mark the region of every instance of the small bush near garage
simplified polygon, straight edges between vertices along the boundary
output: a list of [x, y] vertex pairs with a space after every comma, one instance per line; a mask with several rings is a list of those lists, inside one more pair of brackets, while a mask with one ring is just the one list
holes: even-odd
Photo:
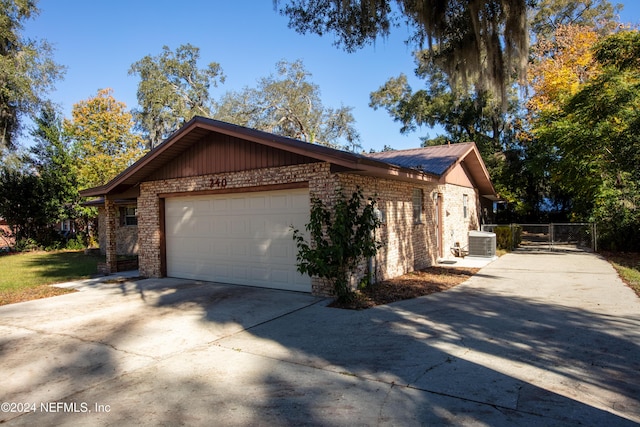
[[375, 256], [382, 244], [375, 239], [375, 230], [381, 225], [375, 213], [375, 200], [370, 197], [366, 203], [361, 189], [358, 187], [348, 200], [340, 189], [336, 190], [335, 202], [328, 207], [319, 199], [313, 198], [309, 224], [305, 226], [310, 235], [310, 242], [306, 241], [299, 229], [293, 229], [293, 237], [298, 249], [297, 260], [297, 268], [300, 273], [318, 277], [332, 284], [338, 301], [345, 302], [353, 300], [355, 295], [354, 291], [350, 286], [350, 276], [363, 259]]

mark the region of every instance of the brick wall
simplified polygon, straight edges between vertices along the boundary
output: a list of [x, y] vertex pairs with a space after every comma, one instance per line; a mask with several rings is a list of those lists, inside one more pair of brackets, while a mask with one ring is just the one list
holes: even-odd
[[[252, 187], [296, 183], [309, 183], [310, 197], [316, 197], [334, 186], [335, 179], [331, 175], [328, 163], [314, 163], [300, 165], [260, 169], [231, 173], [146, 182], [141, 184], [138, 200], [138, 235], [140, 274], [149, 277], [159, 277], [161, 273], [161, 257], [160, 248], [161, 244], [160, 221], [160, 195], [169, 196], [173, 193], [196, 192], [209, 191], [219, 187], [212, 187], [212, 183], [220, 182], [224, 179], [225, 186], [224, 191]], [[322, 284], [314, 280], [312, 286], [314, 293], [321, 293]]]
[[[116, 255], [134, 255], [138, 254], [139, 247], [138, 244], [138, 227], [134, 225], [129, 226], [120, 224], [120, 221], [116, 221], [115, 226], [116, 250]], [[106, 241], [107, 237], [106, 232], [107, 228], [106, 223], [106, 212], [104, 207], [98, 207], [98, 233], [99, 245], [101, 254], [106, 255]]]
[[[476, 200], [474, 189], [433, 183], [416, 184], [345, 173], [331, 173], [329, 163], [314, 163], [309, 164], [251, 170], [242, 172], [145, 182], [140, 185], [140, 195], [138, 199], [138, 238], [140, 275], [157, 278], [162, 275], [161, 266], [160, 194], [169, 197], [173, 193], [212, 191], [211, 184], [224, 179], [226, 191], [251, 187], [295, 183], [308, 183], [311, 198], [320, 198], [324, 203], [332, 204], [337, 186], [342, 188], [347, 198], [359, 186], [363, 189], [365, 197], [377, 197], [379, 209], [383, 212], [385, 220], [383, 225], [377, 232], [378, 238], [384, 244], [373, 263], [373, 279], [377, 281], [395, 277], [414, 270], [428, 267], [436, 261], [435, 205], [432, 194], [439, 191], [445, 193], [445, 240], [447, 253], [450, 244], [447, 238], [447, 230], [452, 229], [454, 238], [462, 235], [462, 230], [472, 226]], [[331, 295], [331, 285], [314, 277], [312, 281], [312, 293], [319, 295]], [[460, 224], [455, 223], [462, 212], [462, 195], [466, 192], [470, 195], [470, 219]], [[419, 222], [414, 222], [413, 189], [421, 189], [422, 199]], [[352, 284], [357, 284], [368, 272], [369, 263], [365, 261], [359, 267], [352, 277]]]
[[[379, 208], [383, 215], [383, 225], [376, 231], [378, 240], [383, 244], [373, 263], [373, 280], [378, 281], [396, 277], [412, 271], [429, 267], [436, 261], [436, 240], [434, 223], [435, 211], [431, 195], [436, 188], [436, 184], [415, 184], [392, 180], [382, 179], [350, 174], [340, 174], [339, 181], [346, 195], [350, 195], [357, 186], [361, 187], [366, 198], [375, 196]], [[421, 190], [422, 198], [419, 221], [414, 221], [413, 196], [414, 189]], [[363, 263], [354, 278], [356, 284], [366, 272], [367, 265]]]
[[[453, 257], [451, 250], [455, 243], [459, 242], [460, 246], [464, 248], [468, 246], [468, 232], [471, 230], [479, 230], [480, 226], [480, 199], [475, 189], [449, 184], [445, 184], [440, 190], [443, 194], [443, 229], [444, 257], [449, 258]], [[464, 197], [466, 194], [468, 202], [466, 218], [464, 214]]]

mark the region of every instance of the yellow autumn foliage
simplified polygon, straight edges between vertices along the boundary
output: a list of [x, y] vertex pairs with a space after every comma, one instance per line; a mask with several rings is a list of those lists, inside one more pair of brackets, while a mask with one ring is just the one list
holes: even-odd
[[116, 176], [133, 163], [144, 154], [144, 149], [142, 137], [132, 132], [133, 124], [132, 116], [127, 110], [126, 104], [115, 99], [112, 94], [112, 89], [108, 88], [97, 91], [97, 95], [74, 105], [72, 111], [72, 120], [64, 120], [64, 129], [73, 142], [73, 149], [81, 189], [105, 184]]
[[530, 65], [528, 73], [528, 80], [533, 93], [527, 103], [527, 107], [532, 115], [536, 116], [545, 113], [558, 111], [565, 100], [575, 94], [579, 89], [581, 85], [598, 74], [600, 70], [593, 57], [592, 48], [600, 36], [593, 29], [584, 26], [568, 25], [558, 26], [553, 39], [541, 39], [532, 48], [533, 61]]

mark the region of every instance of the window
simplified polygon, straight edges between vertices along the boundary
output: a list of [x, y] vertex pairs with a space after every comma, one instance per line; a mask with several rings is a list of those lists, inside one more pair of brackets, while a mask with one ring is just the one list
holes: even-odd
[[413, 214], [413, 220], [414, 224], [418, 224], [422, 223], [422, 213], [423, 197], [423, 193], [421, 189], [414, 189], [412, 198]]
[[137, 225], [137, 209], [134, 207], [125, 207], [127, 208], [122, 208], [121, 213], [121, 224], [127, 226]]
[[465, 194], [463, 196], [463, 214], [465, 219], [468, 218], [469, 213], [468, 200], [468, 196], [469, 195]]

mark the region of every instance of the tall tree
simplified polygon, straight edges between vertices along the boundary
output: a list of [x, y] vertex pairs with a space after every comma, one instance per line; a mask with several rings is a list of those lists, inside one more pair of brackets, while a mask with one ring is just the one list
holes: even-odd
[[[597, 35], [613, 27], [611, 19], [617, 9], [605, 0], [546, 0], [529, 4], [532, 23], [530, 38], [536, 41], [532, 51], [534, 61], [529, 67], [528, 92], [517, 90], [515, 75], [505, 75], [503, 84], [506, 96], [501, 102], [491, 92], [472, 85], [457, 84], [457, 89], [450, 83], [457, 78], [449, 73], [459, 73], [443, 65], [429, 49], [416, 53], [416, 76], [425, 81], [424, 88], [413, 89], [404, 75], [390, 79], [371, 95], [371, 107], [385, 108], [394, 119], [403, 125], [401, 131], [413, 130], [418, 126], [443, 127], [445, 134], [425, 142], [428, 144], [437, 144], [449, 141], [455, 142], [471, 140], [477, 143], [499, 192], [521, 216], [529, 220], [541, 219], [543, 205], [547, 203], [552, 184], [546, 169], [552, 160], [551, 153], [535, 141], [527, 130], [531, 116], [525, 116], [526, 92], [534, 96], [529, 102], [541, 106], [548, 96], [555, 96], [551, 91], [563, 91], [570, 83], [577, 90], [576, 82], [587, 77], [586, 61], [590, 54], [573, 58], [571, 67], [556, 58], [561, 44], [578, 42], [578, 46], [587, 47], [595, 41]], [[590, 30], [582, 33], [583, 39], [571, 40], [572, 34], [560, 34], [570, 23], [577, 23]], [[578, 72], [577, 66], [582, 65], [582, 75], [563, 75], [559, 72], [551, 73], [554, 64], [567, 72], [571, 68]], [[557, 185], [553, 192], [559, 204], [566, 205], [566, 195]], [[553, 85], [547, 77], [552, 74], [557, 78]], [[560, 29], [549, 33], [551, 27]]]
[[53, 88], [54, 82], [62, 76], [63, 68], [55, 63], [52, 59], [52, 48], [46, 41], [31, 40], [23, 38], [21, 34], [24, 22], [38, 13], [34, 0], [2, 0], [0, 4], [0, 155], [4, 149], [15, 149], [16, 138], [20, 133], [24, 118], [28, 116], [35, 116], [45, 101], [46, 93]]
[[42, 180], [34, 173], [28, 170], [14, 169], [3, 167], [0, 171], [0, 216], [6, 220], [16, 237], [16, 241], [27, 239], [40, 240], [39, 231], [47, 227], [48, 219], [45, 212], [41, 207], [41, 203], [46, 196]]
[[134, 110], [134, 115], [138, 128], [143, 132], [148, 148], [153, 148], [196, 115], [210, 116], [214, 105], [209, 90], [224, 82], [225, 77], [219, 64], [211, 61], [204, 70], [198, 67], [200, 52], [198, 48], [190, 44], [178, 46], [174, 53], [165, 45], [161, 54], [156, 56], [146, 56], [131, 66], [129, 73], [140, 77], [137, 94], [139, 109]]
[[529, 77], [531, 94], [526, 104], [531, 118], [559, 109], [567, 98], [575, 94], [581, 86], [598, 72], [598, 67], [594, 58], [592, 48], [600, 36], [593, 27], [578, 25], [558, 25], [552, 37], [539, 39], [532, 49], [532, 59]]
[[67, 219], [74, 219], [79, 200], [78, 189], [78, 182], [70, 145], [64, 133], [61, 118], [52, 106], [46, 104], [35, 121], [36, 128], [31, 132], [36, 144], [31, 149], [30, 163], [43, 182], [45, 190], [50, 196], [41, 201], [51, 222], [55, 222]]
[[302, 33], [335, 34], [337, 45], [353, 51], [381, 37], [389, 36], [392, 28], [405, 24], [414, 32], [410, 40], [421, 46], [426, 41], [434, 61], [444, 70], [453, 89], [460, 87], [464, 90], [470, 85], [492, 94], [494, 98], [507, 102], [509, 88], [505, 84], [506, 78], [516, 72], [524, 83], [528, 48], [527, 6], [530, 0], [429, 0], [420, 1], [406, 0], [288, 0], [280, 12], [289, 17], [289, 26]]
[[319, 87], [310, 81], [311, 74], [305, 69], [302, 62], [299, 60], [292, 63], [281, 61], [276, 64], [277, 76], [271, 75], [259, 80], [256, 88], [246, 88], [239, 92], [229, 92], [223, 98], [215, 114], [215, 118], [244, 126], [250, 127], [309, 142], [355, 150], [360, 147], [358, 134], [354, 127], [355, 121], [351, 113], [351, 108], [343, 106], [337, 109], [322, 106]]
[[52, 107], [46, 105], [35, 121], [36, 128], [31, 132], [36, 144], [31, 148], [28, 158], [24, 159], [24, 166], [20, 169], [4, 167], [0, 173], [0, 216], [6, 219], [15, 232], [17, 239], [32, 239], [39, 245], [50, 246], [62, 237], [52, 228], [57, 222], [65, 219], [74, 218], [73, 211], [78, 201], [78, 194], [71, 155], [62, 132], [62, 125], [58, 115]]
[[637, 166], [640, 160], [640, 31], [623, 31], [607, 37], [596, 44], [594, 56], [602, 71], [582, 85], [574, 95], [565, 100], [560, 110], [543, 114], [533, 131], [535, 135], [542, 143], [555, 147], [556, 167], [550, 171], [561, 179], [571, 195], [574, 204], [573, 213], [579, 219], [593, 219], [598, 221], [601, 236], [611, 249], [640, 250], [640, 170]]
[[433, 127], [440, 126], [447, 133], [432, 139], [423, 138], [424, 145], [437, 145], [448, 142], [461, 142], [474, 141], [487, 159], [496, 153], [503, 151], [504, 137], [511, 129], [508, 114], [498, 106], [488, 92], [477, 92], [469, 88], [466, 93], [452, 91], [442, 70], [425, 57], [429, 55], [422, 51], [416, 54], [416, 75], [426, 81], [425, 88], [414, 91], [404, 74], [390, 79], [376, 91], [370, 94], [370, 106], [375, 109], [385, 108], [393, 119], [401, 123], [400, 133], [412, 131], [421, 126]]
[[607, 34], [616, 28], [616, 15], [622, 8], [622, 4], [613, 4], [606, 0], [537, 0], [533, 15], [530, 23], [533, 38], [536, 42], [543, 39], [552, 39], [557, 30], [563, 26], [585, 26], [601, 34]]
[[72, 111], [72, 120], [64, 120], [64, 129], [73, 143], [73, 151], [76, 162], [79, 186], [85, 188], [105, 184], [130, 165], [144, 153], [142, 137], [132, 132], [133, 120], [124, 103], [118, 101], [113, 97], [111, 89], [103, 89], [98, 91], [97, 95], [74, 105]]

